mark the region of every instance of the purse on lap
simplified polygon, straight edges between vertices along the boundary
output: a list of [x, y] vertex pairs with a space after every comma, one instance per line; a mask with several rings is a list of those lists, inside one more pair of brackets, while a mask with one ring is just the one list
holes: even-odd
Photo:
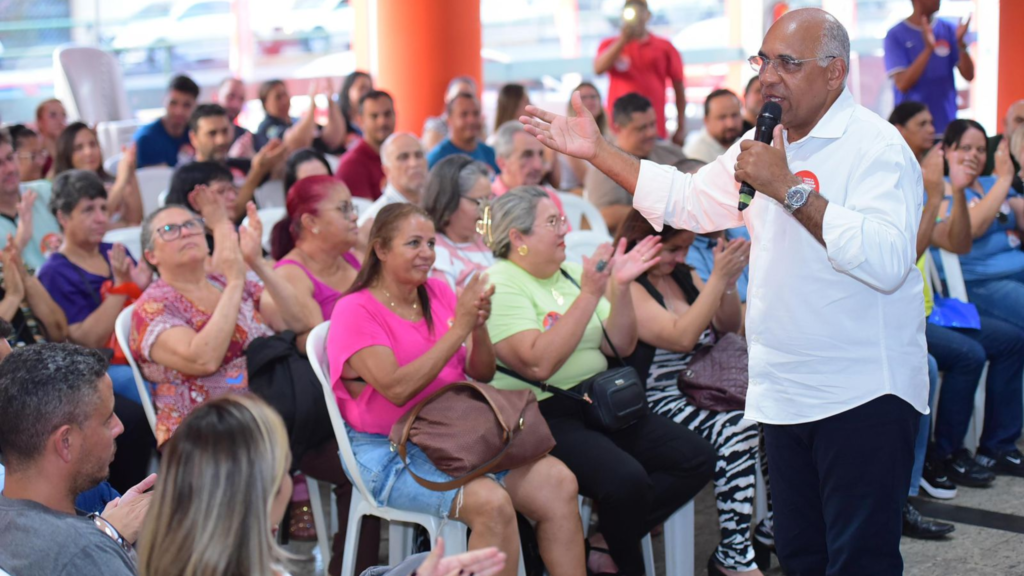
[[[408, 472], [417, 483], [433, 491], [446, 491], [458, 488], [485, 474], [512, 469], [542, 458], [554, 448], [555, 443], [546, 421], [540, 412], [535, 395], [529, 390], [500, 390], [490, 385], [472, 382], [458, 382], [443, 387], [426, 398], [405, 414], [394, 424], [389, 435], [392, 450], [397, 451]], [[437, 469], [453, 477], [450, 481], [436, 482], [419, 477], [408, 465], [406, 443], [410, 441], [420, 448]]]

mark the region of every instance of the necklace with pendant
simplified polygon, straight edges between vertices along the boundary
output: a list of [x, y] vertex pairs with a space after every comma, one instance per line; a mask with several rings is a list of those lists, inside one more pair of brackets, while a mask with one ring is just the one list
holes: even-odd
[[551, 293], [553, 297], [559, 306], [564, 305], [564, 297], [558, 292], [556, 288], [552, 287], [551, 289]]
[[402, 317], [412, 321], [418, 319], [418, 302], [414, 302], [410, 305], [414, 311], [411, 318], [407, 317], [399, 312], [394, 301], [392, 297], [388, 291], [382, 287], [381, 289], [386, 298], [389, 300], [389, 304], [392, 311]]

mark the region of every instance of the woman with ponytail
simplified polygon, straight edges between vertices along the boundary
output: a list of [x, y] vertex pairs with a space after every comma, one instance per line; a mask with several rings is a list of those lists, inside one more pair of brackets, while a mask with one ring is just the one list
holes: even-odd
[[[330, 176], [320, 175], [299, 179], [288, 191], [286, 202], [287, 216], [274, 226], [271, 239], [271, 254], [277, 261], [274, 273], [294, 288], [300, 302], [294, 303], [303, 310], [316, 310], [318, 314], [311, 326], [330, 318], [336, 302], [352, 284], [359, 270], [362, 257], [354, 248], [358, 242], [357, 211], [351, 200], [351, 195], [345, 184]], [[300, 349], [304, 349], [305, 334], [300, 334], [298, 342]]]

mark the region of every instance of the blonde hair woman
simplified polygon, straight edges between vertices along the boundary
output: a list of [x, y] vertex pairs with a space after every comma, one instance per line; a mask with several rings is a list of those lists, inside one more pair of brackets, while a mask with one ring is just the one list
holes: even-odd
[[184, 420], [164, 447], [158, 482], [141, 537], [139, 573], [148, 576], [217, 576], [233, 574], [252, 576], [274, 576], [286, 574], [284, 566], [290, 556], [276, 544], [274, 537], [291, 496], [292, 482], [288, 473], [291, 457], [285, 425], [278, 413], [263, 401], [253, 395], [230, 395], [211, 400], [198, 407]]

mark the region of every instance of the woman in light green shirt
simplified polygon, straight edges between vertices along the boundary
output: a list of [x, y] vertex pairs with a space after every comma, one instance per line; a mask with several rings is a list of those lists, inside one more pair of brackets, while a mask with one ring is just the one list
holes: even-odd
[[[499, 363], [524, 377], [569, 390], [609, 367], [606, 356], [614, 354], [601, 332], [602, 321], [617, 352], [629, 356], [637, 343], [637, 324], [630, 293], [630, 283], [659, 261], [660, 240], [649, 236], [627, 253], [624, 246], [602, 245], [583, 265], [565, 264], [566, 221], [544, 190], [536, 187], [519, 187], [494, 200], [484, 215], [484, 236], [498, 261], [488, 272], [495, 289], [488, 326]], [[577, 477], [581, 494], [596, 500], [600, 510], [600, 530], [614, 564], [594, 554], [590, 559], [591, 569], [639, 576], [645, 571], [640, 543], [644, 535], [692, 498], [712, 477], [715, 454], [710, 445], [695, 433], [661, 416], [648, 415], [620, 431], [609, 433], [587, 427], [583, 419], [582, 402], [541, 391], [519, 379], [499, 373], [491, 384], [503, 389], [534, 389], [557, 445], [551, 454], [564, 462]]]

